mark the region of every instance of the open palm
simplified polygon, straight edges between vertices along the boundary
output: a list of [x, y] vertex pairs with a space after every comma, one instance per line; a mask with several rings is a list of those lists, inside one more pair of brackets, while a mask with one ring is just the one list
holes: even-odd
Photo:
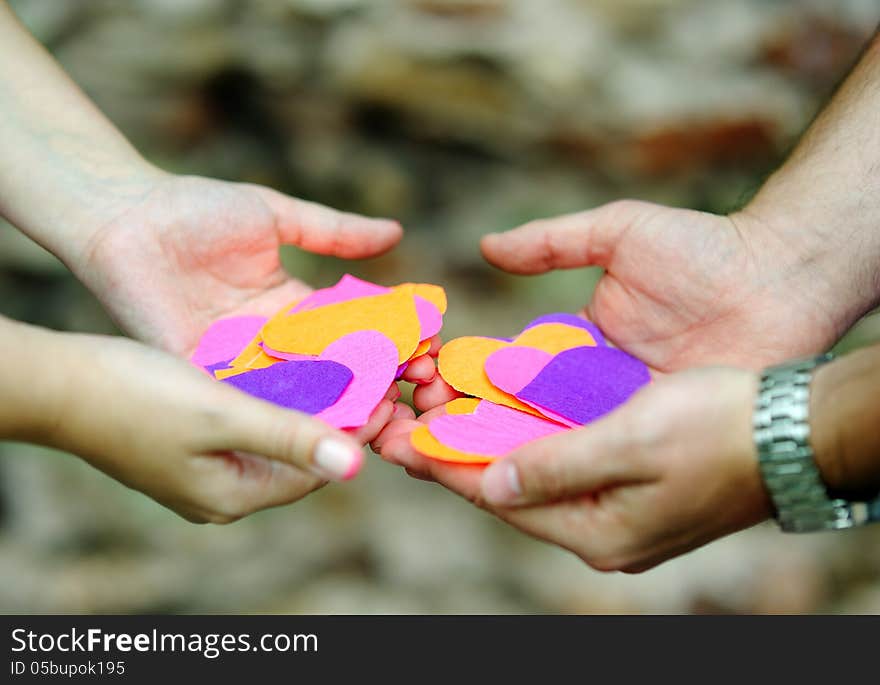
[[96, 232], [75, 269], [79, 277], [93, 290], [120, 326], [131, 335], [180, 355], [189, 355], [204, 330], [218, 317], [247, 313], [270, 314], [286, 303], [306, 295], [311, 288], [286, 273], [280, 263], [279, 246], [290, 243], [308, 251], [346, 258], [363, 258], [384, 252], [399, 240], [402, 228], [395, 222], [352, 215], [289, 197], [261, 186], [223, 182], [204, 178], [161, 175], [147, 192]]
[[754, 219], [744, 214], [728, 217], [634, 201], [620, 201], [584, 212], [531, 223], [508, 232], [486, 236], [481, 246], [488, 261], [513, 273], [536, 274], [555, 269], [597, 265], [606, 269], [585, 312], [618, 345], [660, 371], [673, 371], [696, 365], [722, 363], [757, 368], [780, 360], [824, 349], [840, 335], [827, 304], [824, 274], [807, 264], [783, 261], [780, 256], [792, 252], [768, 243], [773, 231], [755, 229]]

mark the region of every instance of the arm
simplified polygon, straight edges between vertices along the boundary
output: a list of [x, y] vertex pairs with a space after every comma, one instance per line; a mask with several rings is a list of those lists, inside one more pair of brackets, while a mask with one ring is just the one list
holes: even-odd
[[801, 268], [815, 281], [828, 283], [833, 299], [828, 303], [829, 309], [839, 309], [834, 318], [837, 329], [841, 334], [863, 315], [880, 304], [880, 131], [877, 126], [877, 114], [880, 109], [880, 33], [868, 45], [860, 61], [804, 135], [787, 161], [764, 185], [749, 205], [736, 216], [753, 223], [775, 253], [793, 252], [796, 256], [795, 268]]
[[880, 488], [880, 433], [876, 430], [880, 422], [880, 403], [877, 398], [880, 387], [880, 345], [856, 351], [817, 370], [811, 386], [811, 440], [815, 453], [815, 457], [824, 481], [832, 490], [857, 497], [866, 493], [875, 495]]
[[22, 27], [6, 3], [0, 0], [0, 148], [4, 152], [0, 164], [0, 213], [37, 242], [71, 266], [79, 261], [98, 228], [106, 223], [128, 203], [144, 195], [160, 172], [149, 165], [65, 74], [46, 51]]
[[[483, 470], [431, 460], [412, 451], [401, 421], [385, 430], [382, 457], [406, 467], [412, 474], [440, 482], [527, 533], [569, 549], [599, 570], [642, 571], [718, 538], [759, 523], [772, 515], [772, 506], [761, 479], [752, 438], [752, 411], [758, 384], [756, 373], [733, 369], [717, 368], [686, 371], [661, 378], [635, 395], [626, 405], [584, 428], [536, 441]], [[811, 421], [816, 460], [825, 483], [840, 494], [875, 495], [880, 487], [880, 440], [875, 429], [880, 421], [880, 404], [875, 400], [880, 382], [880, 350], [879, 346], [849, 355], [819, 369], [812, 384]]]
[[[230, 522], [258, 509], [293, 502], [330, 480], [349, 478], [363, 463], [356, 436], [346, 436], [318, 420], [275, 407], [212, 380], [189, 365], [166, 354], [122, 338], [52, 332], [0, 318], [0, 438], [27, 441], [70, 451], [124, 484], [141, 491], [190, 520], [198, 522]], [[385, 421], [391, 412], [391, 402], [382, 403]]]

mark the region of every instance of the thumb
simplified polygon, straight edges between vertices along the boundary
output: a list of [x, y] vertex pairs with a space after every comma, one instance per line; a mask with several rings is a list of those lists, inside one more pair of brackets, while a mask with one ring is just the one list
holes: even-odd
[[654, 205], [632, 200], [620, 200], [590, 210], [549, 219], [540, 219], [503, 233], [485, 235], [481, 242], [481, 251], [487, 261], [504, 270], [519, 274], [541, 274], [553, 269], [565, 269], [595, 265], [607, 267], [611, 260], [619, 240], [644, 212]]
[[303, 413], [285, 409], [250, 396], [230, 387], [224, 413], [223, 449], [232, 449], [261, 455], [269, 459], [297, 467], [324, 480], [341, 481], [351, 479], [359, 472], [364, 460], [363, 450], [353, 439], [323, 422]]
[[384, 253], [398, 243], [402, 236], [402, 227], [394, 220], [371, 218], [340, 211], [315, 203], [297, 199], [267, 188], [259, 187], [259, 192], [277, 218], [277, 226], [283, 243], [295, 245], [310, 252], [351, 259], [370, 257]]
[[491, 464], [483, 474], [481, 488], [484, 499], [491, 505], [505, 507], [546, 503], [591, 493], [614, 484], [631, 479], [633, 475], [628, 463], [625, 436], [618, 430], [617, 422], [606, 419], [577, 430], [557, 434], [534, 442]]

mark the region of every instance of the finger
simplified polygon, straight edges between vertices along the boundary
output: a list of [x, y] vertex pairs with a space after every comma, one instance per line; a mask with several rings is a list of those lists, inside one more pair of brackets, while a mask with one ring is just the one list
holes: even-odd
[[637, 479], [638, 474], [629, 456], [632, 446], [622, 421], [614, 414], [584, 428], [560, 433], [532, 442], [489, 466], [483, 477], [482, 487], [483, 495], [490, 504], [504, 507], [530, 505], [557, 501], [594, 492], [614, 484]]
[[439, 354], [440, 349], [443, 344], [442, 338], [438, 335], [436, 335], [431, 338], [431, 346], [426, 354], [433, 358], [437, 358]]
[[413, 408], [406, 404], [401, 402], [397, 402], [394, 407], [394, 411], [391, 418], [391, 421], [404, 421], [415, 420], [416, 416]]
[[355, 440], [321, 421], [299, 412], [291, 411], [249, 396], [229, 386], [217, 384], [215, 388], [218, 395], [216, 406], [223, 408], [214, 438], [218, 450], [234, 449], [265, 456], [270, 459], [294, 466], [327, 480], [347, 480], [355, 476], [363, 463], [363, 451]]
[[409, 433], [388, 440], [383, 449], [382, 457], [388, 461], [402, 466], [413, 476], [423, 480], [431, 480], [439, 483], [472, 502], [481, 503], [480, 479], [483, 469], [482, 465], [448, 463], [427, 457], [415, 451], [409, 442]]
[[425, 385], [431, 382], [436, 376], [437, 368], [434, 359], [426, 353], [410, 361], [402, 376], [403, 380], [420, 385]]
[[261, 196], [277, 216], [277, 225], [283, 242], [294, 245], [311, 252], [351, 259], [371, 257], [385, 252], [397, 244], [402, 236], [402, 228], [398, 222], [387, 219], [370, 218], [350, 213], [342, 212], [314, 203], [293, 198], [265, 187], [256, 187]]
[[371, 448], [385, 460], [400, 466], [398, 461], [386, 458], [384, 446], [399, 436], [405, 436], [408, 438], [412, 431], [423, 424], [417, 421], [413, 418], [403, 418], [391, 421], [376, 437], [371, 443]]
[[399, 387], [396, 382], [392, 382], [384, 398], [392, 402], [396, 402], [400, 398], [401, 394]]
[[372, 441], [381, 431], [391, 419], [394, 409], [394, 403], [387, 399], [383, 399], [372, 413], [366, 425], [351, 431], [347, 431], [359, 444], [364, 445]]
[[413, 403], [418, 411], [426, 411], [435, 408], [463, 395], [454, 389], [445, 382], [442, 377], [438, 374], [431, 382], [425, 385], [419, 386], [413, 391]]
[[627, 200], [610, 203], [594, 209], [549, 219], [537, 220], [503, 233], [485, 235], [481, 242], [481, 250], [485, 259], [494, 265], [509, 272], [521, 274], [539, 274], [554, 269], [564, 269], [591, 265], [608, 266], [620, 239], [641, 214], [650, 208], [650, 204]]
[[[445, 414], [445, 406], [437, 407], [423, 414], [416, 421], [415, 414], [411, 408], [402, 404], [401, 415], [391, 422], [371, 444], [371, 447], [387, 461], [400, 465], [398, 461], [387, 459], [384, 450], [384, 445], [399, 436], [406, 435], [407, 439], [413, 430], [428, 423], [436, 417]], [[404, 444], [400, 443], [399, 448], [404, 449]], [[413, 449], [410, 454], [416, 454]]]
[[188, 463], [191, 470], [188, 474], [193, 485], [193, 500], [176, 507], [174, 502], [165, 502], [175, 510], [188, 509], [195, 515], [190, 519], [218, 523], [229, 523], [256, 511], [293, 502], [326, 484], [325, 480], [285, 463], [258, 455], [238, 451], [195, 456]]

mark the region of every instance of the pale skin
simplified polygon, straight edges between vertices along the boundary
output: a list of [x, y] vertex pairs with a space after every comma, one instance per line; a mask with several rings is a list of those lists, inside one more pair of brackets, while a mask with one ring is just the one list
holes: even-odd
[[[349, 214], [287, 196], [265, 187], [169, 174], [146, 162], [19, 24], [5, 2], [0, 2], [0, 215], [61, 259], [95, 294], [124, 331], [175, 356], [188, 357], [209, 324], [219, 317], [241, 314], [268, 314], [310, 292], [310, 287], [284, 272], [278, 255], [281, 244], [347, 259], [378, 255], [397, 244], [402, 232], [398, 222]], [[393, 385], [365, 428], [353, 434], [336, 431], [317, 420], [249, 398], [213, 382], [184, 362], [123, 340], [42, 332], [0, 319], [0, 344], [9, 354], [2, 370], [0, 438], [26, 439], [72, 451], [126, 484], [140, 490], [191, 520], [228, 521], [260, 508], [299, 499], [328, 479], [338, 480], [355, 474], [364, 459], [360, 445], [372, 440], [391, 417], [412, 417], [410, 408], [395, 403], [400, 393]], [[433, 364], [422, 360], [408, 368], [406, 379], [425, 383], [434, 376]], [[34, 396], [51, 398], [50, 426], [41, 405], [19, 400], [20, 387], [28, 387]], [[33, 353], [21, 354], [25, 340], [33, 340]], [[198, 468], [205, 480], [184, 478]], [[231, 429], [207, 431], [219, 421]], [[163, 382], [147, 382], [161, 372]]]
[[[880, 136], [875, 122], [880, 106], [880, 39], [874, 38], [858, 65], [788, 159], [744, 209], [727, 217], [624, 200], [577, 214], [535, 222], [482, 240], [482, 253], [493, 265], [520, 275], [597, 265], [606, 270], [583, 314], [600, 325], [612, 343], [648, 362], [656, 379], [623, 406], [589, 426], [531, 443], [486, 468], [447, 464], [417, 455], [409, 444], [409, 433], [421, 423], [410, 419], [391, 422], [372, 444], [386, 460], [402, 465], [415, 477], [435, 480], [529, 534], [567, 548], [597, 569], [637, 572], [768, 518], [774, 512], [760, 478], [751, 435], [751, 414], [758, 381], [757, 368], [826, 349], [880, 301]], [[880, 345], [841, 358], [816, 372], [811, 400], [812, 441], [823, 480], [836, 492], [866, 494], [880, 489], [880, 444], [875, 427], [880, 419]], [[419, 390], [416, 403], [427, 422], [456, 393], [439, 378]], [[708, 364], [728, 364], [742, 368], [681, 369]]]

